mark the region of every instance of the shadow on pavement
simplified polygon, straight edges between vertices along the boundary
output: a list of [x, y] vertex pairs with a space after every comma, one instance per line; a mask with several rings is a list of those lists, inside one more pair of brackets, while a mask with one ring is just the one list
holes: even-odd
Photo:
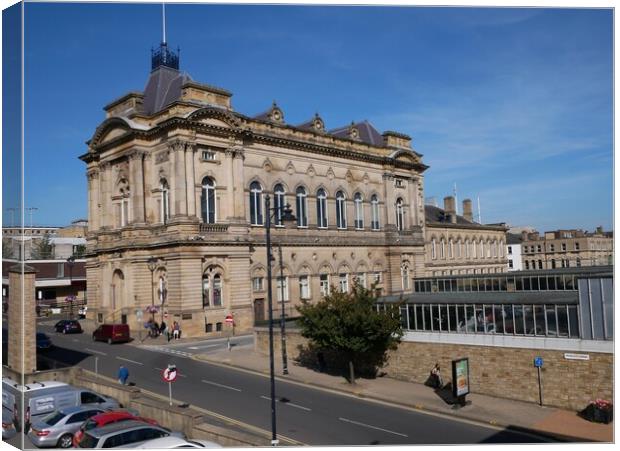
[[535, 443], [562, 442], [591, 442], [593, 441], [582, 438], [569, 437], [556, 434], [551, 434], [511, 425], [496, 433], [479, 443], [516, 443], [520, 444]]

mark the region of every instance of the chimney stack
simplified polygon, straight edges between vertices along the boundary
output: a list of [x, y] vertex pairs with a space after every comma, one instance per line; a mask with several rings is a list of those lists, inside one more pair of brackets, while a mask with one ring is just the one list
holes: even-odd
[[598, 226], [596, 229], [596, 233], [602, 235], [603, 235], [604, 231], [603, 233], [603, 228], [602, 226]]
[[463, 217], [467, 220], [471, 222], [473, 222], [473, 217], [472, 202], [470, 199], [466, 199], [462, 201], [463, 209]]
[[529, 237], [528, 231], [524, 230], [521, 233], [521, 240], [524, 241], [528, 241]]
[[456, 224], [457, 222], [456, 207], [455, 198], [452, 196], [444, 197], [444, 210], [447, 218], [450, 223]]

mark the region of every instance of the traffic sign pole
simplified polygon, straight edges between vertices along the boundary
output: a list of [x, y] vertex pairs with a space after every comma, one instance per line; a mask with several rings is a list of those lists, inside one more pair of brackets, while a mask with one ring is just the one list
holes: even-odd
[[169, 405], [172, 406], [172, 389], [171, 391], [172, 382], [168, 382], [169, 388]]

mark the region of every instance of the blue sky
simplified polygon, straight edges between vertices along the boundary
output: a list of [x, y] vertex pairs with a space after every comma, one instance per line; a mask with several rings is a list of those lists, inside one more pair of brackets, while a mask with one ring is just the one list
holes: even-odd
[[[265, 110], [275, 98], [291, 124], [301, 123], [319, 111], [329, 129], [367, 118], [379, 131], [394, 130], [409, 134], [430, 168], [425, 175], [425, 195], [443, 199], [457, 183], [459, 199], [480, 197], [483, 222], [505, 222], [539, 229], [612, 227], [613, 190], [612, 111], [612, 12], [608, 9], [550, 9], [273, 6], [173, 4], [167, 7], [168, 43], [181, 47], [181, 67], [196, 80], [233, 91], [233, 108], [250, 116]], [[27, 3], [25, 11], [25, 205], [39, 208], [34, 217], [35, 224], [64, 225], [87, 214], [85, 165], [76, 158], [87, 150], [85, 143], [105, 116], [101, 107], [131, 90], [143, 90], [150, 70], [150, 49], [161, 41], [161, 6], [154, 4], [61, 4]], [[14, 205], [3, 195], [3, 224], [11, 221], [6, 209]], [[2, 65], [11, 64], [5, 52]]]

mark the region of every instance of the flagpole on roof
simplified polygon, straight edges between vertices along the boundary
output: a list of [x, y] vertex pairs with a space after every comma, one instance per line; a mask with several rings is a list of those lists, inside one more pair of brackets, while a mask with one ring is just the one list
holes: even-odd
[[165, 10], [165, 3], [162, 3], [162, 17], [163, 35], [163, 44], [166, 44], [166, 29]]

